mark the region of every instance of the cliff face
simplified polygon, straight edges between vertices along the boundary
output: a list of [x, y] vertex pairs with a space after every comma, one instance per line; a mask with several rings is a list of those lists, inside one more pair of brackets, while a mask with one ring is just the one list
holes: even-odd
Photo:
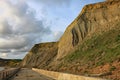
[[[120, 76], [117, 76], [119, 74], [120, 75], [120, 73], [118, 72], [120, 69], [119, 64], [120, 66], [120, 0], [107, 0], [107, 1], [99, 3], [87, 5], [85, 6], [80, 14], [67, 28], [65, 32], [58, 42], [54, 43], [46, 43], [36, 44], [26, 56], [23, 60], [22, 65], [22, 66], [29, 67], [35, 67], [43, 69], [47, 69], [51, 70], [67, 72], [78, 74], [95, 73], [109, 72], [110, 70], [111, 72], [111, 74], [112, 78], [117, 75], [116, 79], [114, 80], [117, 80]], [[114, 67], [114, 70], [116, 71], [111, 71]], [[107, 69], [106, 67], [107, 65]]]
[[58, 46], [59, 46], [57, 58], [58, 60], [62, 58], [71, 52], [74, 51], [75, 47], [76, 47], [83, 42], [84, 39], [90, 37], [94, 34], [99, 34], [103, 32], [108, 31], [113, 28], [116, 23], [119, 23], [120, 19], [120, 1], [118, 0], [116, 0], [112, 1], [114, 0], [110, 1], [94, 4], [86, 5], [83, 9], [79, 16], [70, 24], [61, 38]]
[[33, 67], [44, 68], [45, 70], [46, 66], [47, 68], [49, 64], [50, 66], [50, 64], [53, 60], [57, 54], [58, 48], [58, 43], [56, 42], [52, 42], [48, 43], [44, 43], [36, 44], [29, 52], [25, 57], [23, 60], [22, 65], [22, 66], [27, 67]]

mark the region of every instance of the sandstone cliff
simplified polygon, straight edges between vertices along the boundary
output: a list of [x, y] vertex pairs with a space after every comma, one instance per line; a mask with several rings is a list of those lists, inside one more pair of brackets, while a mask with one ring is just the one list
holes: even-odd
[[53, 60], [57, 54], [58, 48], [58, 42], [51, 42], [49, 43], [44, 43], [36, 44], [29, 52], [25, 57], [23, 60], [22, 65], [22, 66], [27, 67], [33, 67], [44, 68], [45, 70], [46, 66], [47, 68], [49, 64], [50, 66], [50, 64]]
[[55, 43], [46, 43], [36, 44], [26, 56], [23, 60], [22, 65], [28, 67], [35, 67], [39, 68], [44, 69], [59, 71], [73, 73], [77, 74], [100, 73], [104, 72], [105, 73], [110, 71], [111, 73], [111, 77], [109, 74], [108, 77], [113, 78], [116, 80], [120, 78], [120, 73], [118, 72], [120, 69], [119, 64], [120, 66], [120, 0], [110, 0], [103, 2], [99, 3], [86, 5], [83, 9], [79, 15], [67, 28], [65, 32], [61, 38], [60, 38], [59, 42]]
[[94, 4], [87, 5], [85, 6], [80, 14], [68, 27], [60, 40], [59, 45], [58, 44], [59, 48], [57, 58], [58, 59], [60, 59], [67, 55], [70, 52], [74, 50], [75, 46], [78, 46], [86, 37], [87, 36], [92, 36], [92, 33], [96, 34], [98, 33], [102, 33], [104, 31], [108, 31], [113, 28], [115, 24], [116, 26], [116, 23], [119, 23], [120, 19], [120, 1], [118, 0], [114, 0], [116, 1], [111, 1], [105, 2]]

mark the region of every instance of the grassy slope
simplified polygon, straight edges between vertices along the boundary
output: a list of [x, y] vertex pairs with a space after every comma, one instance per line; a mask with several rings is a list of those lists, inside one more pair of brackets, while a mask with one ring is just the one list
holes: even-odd
[[80, 61], [82, 63], [87, 64], [91, 62], [92, 62], [92, 66], [95, 65], [93, 66], [98, 66], [102, 65], [106, 63], [110, 63], [118, 59], [120, 59], [120, 24], [115, 25], [118, 27], [115, 29], [113, 29], [100, 35], [94, 36], [92, 38], [85, 41], [79, 46], [79, 49], [69, 55], [67, 55], [64, 59], [64, 61], [68, 63], [71, 62], [69, 63], [74, 62], [78, 62]]

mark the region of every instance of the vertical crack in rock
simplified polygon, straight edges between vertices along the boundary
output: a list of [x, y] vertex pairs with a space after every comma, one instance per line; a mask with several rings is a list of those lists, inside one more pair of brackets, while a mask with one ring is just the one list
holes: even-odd
[[78, 44], [79, 40], [78, 34], [76, 30], [74, 29], [72, 29], [72, 37], [73, 35], [72, 42], [73, 46], [76, 46]]

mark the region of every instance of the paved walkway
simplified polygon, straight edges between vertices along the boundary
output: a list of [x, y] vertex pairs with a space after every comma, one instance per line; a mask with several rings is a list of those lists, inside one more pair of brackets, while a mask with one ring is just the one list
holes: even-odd
[[40, 75], [40, 74], [29, 69], [23, 68], [25, 69], [21, 69], [21, 71], [16, 74], [11, 80], [55, 80], [53, 79], [52, 79], [43, 75]]

